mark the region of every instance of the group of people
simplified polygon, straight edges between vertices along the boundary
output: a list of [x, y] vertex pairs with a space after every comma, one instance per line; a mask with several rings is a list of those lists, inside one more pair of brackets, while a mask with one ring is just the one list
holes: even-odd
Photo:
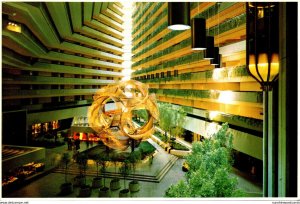
[[[76, 160], [76, 158], [79, 153], [80, 145], [80, 141], [79, 137], [76, 139], [69, 137], [67, 141], [68, 146], [68, 150], [73, 150], [73, 158], [75, 162]], [[86, 141], [86, 147], [88, 150], [91, 141], [87, 140]], [[92, 144], [91, 144], [92, 146], [94, 145]]]
[[67, 142], [68, 144], [68, 150], [75, 150], [73, 149], [78, 150], [80, 149], [80, 142], [79, 138], [74, 140], [73, 138], [68, 138]]

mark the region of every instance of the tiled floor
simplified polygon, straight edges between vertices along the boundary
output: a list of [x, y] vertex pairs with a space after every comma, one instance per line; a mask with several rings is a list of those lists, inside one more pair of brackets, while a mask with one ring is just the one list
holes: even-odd
[[[25, 186], [11, 193], [6, 197], [35, 197], [52, 198], [59, 197], [60, 187], [61, 184], [64, 183], [64, 174], [58, 173], [50, 173], [40, 178]], [[165, 176], [159, 183], [147, 182], [141, 182], [140, 180], [141, 187], [140, 191], [131, 195], [131, 197], [141, 197], [145, 198], [154, 197], [164, 197], [165, 192], [170, 185], [177, 183], [180, 179], [184, 179], [184, 173], [182, 170], [182, 163], [185, 161], [182, 159], [178, 159]], [[140, 169], [140, 174], [144, 170], [146, 175], [148, 175], [150, 171], [155, 171], [169, 159], [168, 155], [163, 149], [158, 146], [154, 146], [158, 149], [158, 154], [154, 158], [152, 166], [143, 166], [144, 169]], [[249, 181], [234, 171], [233, 175], [237, 176], [239, 181], [239, 186], [243, 189], [248, 192], [253, 192], [249, 195], [257, 196], [260, 195], [262, 190], [261, 187]], [[47, 149], [46, 153], [47, 155], [46, 165], [50, 168], [50, 167], [58, 162], [59, 156], [61, 152], [68, 151], [66, 146], [62, 146], [55, 148], [51, 149]], [[66, 197], [77, 197], [79, 188], [74, 188], [74, 192]], [[115, 191], [111, 191], [111, 197], [119, 197], [119, 190]], [[91, 197], [98, 197], [98, 189], [93, 189]], [[87, 178], [87, 184], [91, 184], [93, 177], [89, 176]], [[76, 176], [74, 175], [68, 175], [69, 182]], [[109, 186], [110, 179], [106, 179], [106, 186]], [[82, 145], [81, 151], [85, 149], [85, 145]], [[121, 181], [121, 190], [123, 187], [123, 181]], [[129, 181], [126, 181], [127, 186]]]

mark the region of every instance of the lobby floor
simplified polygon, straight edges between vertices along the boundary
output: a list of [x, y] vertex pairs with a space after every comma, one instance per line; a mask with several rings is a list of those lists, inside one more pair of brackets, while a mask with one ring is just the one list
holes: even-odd
[[[50, 170], [48, 174], [7, 195], [6, 198], [22, 197], [35, 198], [55, 198], [60, 197], [59, 193], [61, 184], [64, 183], [64, 174], [51, 171], [50, 168], [56, 165], [62, 152], [67, 151], [67, 145], [46, 150], [46, 167]], [[141, 188], [139, 192], [130, 195], [133, 197], [146, 198], [155, 197], [164, 197], [166, 191], [171, 184], [176, 184], [180, 179], [184, 179], [184, 173], [182, 170], [182, 164], [185, 159], [177, 159], [174, 164], [160, 181], [160, 183], [140, 181]], [[145, 165], [140, 167], [139, 172], [145, 171], [145, 175], [147, 175], [151, 172], [156, 173], [158, 169], [168, 161], [170, 160], [170, 155], [159, 146], [154, 143], [155, 146], [158, 151], [153, 160], [152, 165]], [[234, 170], [232, 175], [237, 177], [239, 182], [239, 187], [248, 193], [252, 197], [261, 196], [262, 187], [250, 181], [245, 177], [241, 175], [241, 173]], [[63, 197], [71, 198], [78, 196], [79, 187], [75, 187], [73, 193]], [[111, 197], [119, 198], [119, 190], [111, 191]], [[98, 189], [93, 189], [91, 197], [98, 197]], [[87, 184], [91, 185], [94, 176], [87, 176]], [[81, 151], [85, 151], [86, 145], [82, 143], [81, 147]], [[72, 181], [75, 175], [68, 175], [68, 180]], [[107, 177], [106, 184], [108, 187], [111, 179]], [[121, 178], [121, 188], [120, 190], [124, 188], [123, 180]], [[127, 189], [128, 187], [128, 182], [131, 180], [126, 180]]]

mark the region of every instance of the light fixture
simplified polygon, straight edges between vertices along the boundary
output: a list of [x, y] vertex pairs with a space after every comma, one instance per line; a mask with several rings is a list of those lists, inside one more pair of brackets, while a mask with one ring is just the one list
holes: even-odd
[[14, 22], [8, 21], [6, 27], [7, 30], [19, 33], [21, 33], [21, 25]]
[[[216, 69], [217, 68], [221, 68], [222, 64], [221, 59], [221, 54], [219, 54], [220, 41], [219, 37], [220, 33], [220, 28], [219, 15], [219, 11], [217, 15], [218, 23], [218, 46], [213, 49], [214, 50], [213, 59], [210, 60], [211, 65], [214, 65]], [[221, 3], [216, 3], [215, 6], [219, 7]], [[213, 35], [216, 36], [216, 34]], [[218, 12], [218, 7], [217, 10]]]
[[259, 82], [263, 91], [264, 102], [263, 127], [263, 197], [272, 197], [277, 196], [276, 189], [276, 161], [275, 159], [276, 155], [275, 151], [277, 147], [274, 134], [272, 130], [274, 126], [273, 121], [268, 119], [273, 117], [272, 102], [272, 89], [273, 83], [277, 80], [279, 71], [279, 9], [278, 2], [257, 2], [253, 3], [246, 3], [246, 10], [247, 20], [246, 29], [247, 33], [246, 38], [246, 51], [247, 53], [246, 57], [247, 69], [249, 73], [255, 80]]
[[214, 65], [220, 67], [221, 65], [221, 55], [219, 53], [219, 47], [214, 47], [214, 52], [213, 59], [210, 60], [211, 65]]
[[278, 14], [276, 16], [276, 11], [278, 12], [278, 6], [274, 6], [277, 4], [273, 2], [271, 3], [247, 3], [247, 46], [247, 65], [248, 70], [252, 77], [256, 79], [261, 85], [264, 90], [271, 89], [272, 83], [277, 79], [279, 71], [279, 48], [278, 25]]
[[214, 57], [214, 37], [212, 36], [207, 36], [206, 39], [206, 50], [204, 52], [204, 59], [209, 60], [213, 59]]
[[192, 25], [191, 34], [192, 46], [192, 50], [206, 50], [206, 20], [203, 18], [193, 18], [191, 21], [191, 27]]
[[190, 3], [188, 2], [169, 2], [168, 5], [168, 28], [172, 30], [185, 30], [190, 29]]

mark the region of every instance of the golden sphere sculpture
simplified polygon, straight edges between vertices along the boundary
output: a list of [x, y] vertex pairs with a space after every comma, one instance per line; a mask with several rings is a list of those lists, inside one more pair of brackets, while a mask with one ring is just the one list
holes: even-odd
[[[122, 81], [117, 84], [106, 86], [97, 91], [93, 97], [94, 101], [88, 111], [88, 119], [89, 125], [99, 136], [102, 142], [107, 146], [114, 149], [124, 150], [128, 148], [131, 139], [139, 141], [144, 140], [150, 137], [154, 130], [154, 121], [158, 120], [159, 112], [157, 107], [155, 95], [148, 93], [148, 85], [142, 83], [134, 80], [127, 81]], [[148, 114], [148, 120], [142, 127], [138, 127], [132, 120], [134, 110], [139, 110], [144, 108]], [[105, 108], [109, 101], [116, 107], [112, 110], [106, 110]]]

